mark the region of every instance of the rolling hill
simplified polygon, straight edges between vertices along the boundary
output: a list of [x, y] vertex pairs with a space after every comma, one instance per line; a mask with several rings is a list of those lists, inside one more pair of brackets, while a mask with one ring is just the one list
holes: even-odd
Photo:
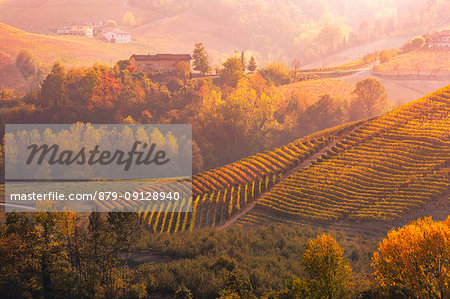
[[24, 84], [23, 80], [15, 65], [16, 56], [23, 50], [28, 50], [32, 52], [38, 60], [45, 64], [51, 64], [58, 61], [67, 66], [88, 66], [95, 62], [108, 64], [113, 63], [120, 59], [124, 59], [128, 58], [134, 53], [148, 53], [154, 51], [153, 47], [133, 42], [129, 44], [115, 44], [104, 42], [99, 40], [72, 36], [54, 36], [28, 33], [5, 24], [0, 23], [0, 87], [5, 86], [9, 87]]
[[402, 77], [403, 76], [428, 76], [432, 78], [441, 77], [450, 78], [450, 52], [446, 49], [422, 49], [395, 56], [389, 61], [376, 66], [374, 67], [378, 74], [385, 75]]
[[208, 227], [224, 228], [233, 225], [257, 225], [278, 222], [315, 225], [331, 229], [341, 229], [358, 234], [369, 234], [384, 233], [393, 227], [420, 216], [430, 215], [439, 219], [446, 217], [450, 212], [449, 192], [450, 186], [450, 85], [424, 97], [383, 115], [369, 120], [344, 125], [316, 133], [275, 150], [249, 157], [222, 167], [193, 176], [193, 213], [164, 213], [160, 211], [146, 211], [141, 215], [152, 230], [173, 232]]

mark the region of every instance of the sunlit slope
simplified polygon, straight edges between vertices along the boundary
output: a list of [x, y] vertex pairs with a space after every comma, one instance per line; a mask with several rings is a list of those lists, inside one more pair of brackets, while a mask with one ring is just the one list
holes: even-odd
[[431, 94], [375, 119], [368, 121], [344, 138], [324, 157], [318, 160], [311, 166], [293, 173], [257, 199], [254, 209], [239, 219], [239, 223], [265, 223], [269, 221], [276, 221], [304, 223], [332, 223], [339, 220], [358, 222], [374, 220], [390, 221], [400, 218], [409, 212], [424, 206], [430, 201], [443, 196], [448, 196], [449, 187], [450, 157], [450, 85]]
[[[384, 115], [370, 120], [348, 124], [316, 133], [275, 150], [248, 157], [244, 159], [194, 176], [192, 182], [192, 213], [163, 212], [157, 209], [144, 211], [140, 214], [151, 231], [175, 232], [207, 227], [223, 228], [236, 224], [265, 224], [273, 222], [332, 224], [343, 220], [358, 223], [374, 220], [387, 222], [401, 218], [408, 212], [417, 210], [429, 202], [448, 195], [450, 163], [450, 126], [449, 121], [450, 99], [450, 85], [431, 94]], [[176, 202], [171, 206], [176, 210]]]
[[[195, 175], [192, 179], [192, 198], [193, 204], [191, 213], [180, 213], [162, 212], [157, 208], [140, 213], [146, 224], [154, 231], [166, 231], [175, 232], [204, 227], [215, 227], [224, 225], [232, 218], [246, 210], [253, 207], [254, 200], [296, 169], [308, 164], [322, 151], [331, 147], [336, 141], [360, 124], [356, 122], [320, 132], [295, 141], [283, 147], [249, 157], [233, 163]], [[155, 185], [148, 188], [141, 191], [155, 191]], [[174, 202], [173, 209], [177, 208]]]

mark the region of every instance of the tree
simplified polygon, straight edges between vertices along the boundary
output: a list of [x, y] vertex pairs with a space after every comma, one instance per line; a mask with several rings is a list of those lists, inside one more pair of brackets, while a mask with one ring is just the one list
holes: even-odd
[[242, 51], [241, 54], [241, 63], [243, 67], [243, 72], [245, 72], [246, 68], [246, 61], [244, 53], [244, 51]]
[[128, 27], [132, 27], [136, 25], [136, 21], [134, 16], [132, 12], [131, 11], [127, 11], [124, 15], [122, 21], [122, 25]]
[[257, 68], [257, 64], [254, 56], [252, 55], [249, 61], [247, 68], [250, 72], [254, 72]]
[[382, 112], [386, 109], [388, 103], [386, 91], [384, 87], [380, 82], [373, 78], [369, 78], [358, 81], [354, 91], [353, 92], [357, 97], [353, 100], [351, 109], [353, 114], [359, 114], [358, 117], [372, 117]]
[[33, 55], [29, 50], [22, 50], [18, 55], [16, 59], [16, 65], [24, 78], [27, 81], [34, 87], [39, 87], [43, 80], [47, 71], [46, 67], [41, 64]]
[[294, 275], [293, 275], [287, 280], [286, 285], [286, 289], [282, 291], [277, 294], [277, 298], [282, 299], [306, 298], [307, 298], [310, 293], [307, 283], [305, 280]]
[[450, 298], [450, 217], [443, 221], [439, 222], [434, 222], [430, 216], [429, 218], [420, 219], [397, 230], [393, 230], [389, 232], [386, 238], [382, 240], [377, 251], [373, 254], [372, 263], [376, 280], [385, 291], [398, 287], [405, 287], [411, 290], [417, 298]]
[[178, 62], [176, 65], [176, 71], [177, 77], [181, 80], [186, 81], [190, 76], [190, 64], [182, 61], [183, 62]]
[[27, 80], [34, 76], [36, 74], [38, 66], [35, 58], [29, 50], [22, 50], [18, 55], [16, 59], [16, 64], [19, 70], [23, 77]]
[[177, 299], [189, 299], [193, 298], [192, 292], [186, 287], [183, 285], [179, 287], [175, 294], [174, 298]]
[[41, 97], [43, 101], [45, 106], [52, 106], [56, 108], [63, 106], [67, 99], [66, 72], [63, 66], [59, 63], [55, 63], [50, 73], [43, 82], [41, 90]]
[[111, 19], [107, 21], [104, 26], [107, 27], [116, 27], [118, 26], [116, 21]]
[[225, 285], [220, 294], [220, 298], [252, 298], [254, 297], [253, 293], [253, 289], [251, 284], [249, 280], [243, 277], [242, 273], [236, 270], [232, 270], [234, 271], [229, 272], [225, 281]]
[[299, 121], [300, 122], [304, 121], [304, 127], [308, 128], [310, 132], [318, 131], [332, 127], [341, 124], [343, 120], [344, 115], [342, 110], [340, 106], [335, 104], [335, 101], [328, 94], [322, 96], [317, 102], [307, 108], [303, 116]]
[[209, 73], [211, 69], [210, 67], [208, 59], [208, 55], [202, 43], [196, 43], [195, 46], [193, 53], [193, 57], [194, 61], [193, 63], [194, 67], [193, 69], [197, 71], [199, 71], [203, 74]]
[[219, 73], [220, 75], [220, 79], [221, 83], [227, 85], [231, 87], [235, 87], [240, 79], [243, 77], [243, 67], [240, 59], [236, 57], [231, 57], [226, 60], [223, 64], [223, 68], [221, 69]]
[[351, 268], [343, 258], [343, 250], [334, 238], [326, 234], [322, 234], [315, 239], [309, 241], [306, 248], [303, 253], [303, 264], [308, 275], [308, 283], [310, 292], [317, 298], [341, 298], [348, 292], [349, 284], [349, 280], [351, 276]]
[[422, 36], [417, 36], [415, 37], [409, 41], [403, 46], [403, 50], [406, 52], [411, 51], [422, 48], [425, 44], [426, 42], [424, 37]]
[[270, 81], [277, 85], [281, 85], [289, 83], [291, 79], [290, 78], [290, 71], [288, 67], [284, 64], [275, 62], [276, 63], [271, 63], [266, 65], [265, 67], [260, 70], [260, 72], [265, 79], [270, 82]]

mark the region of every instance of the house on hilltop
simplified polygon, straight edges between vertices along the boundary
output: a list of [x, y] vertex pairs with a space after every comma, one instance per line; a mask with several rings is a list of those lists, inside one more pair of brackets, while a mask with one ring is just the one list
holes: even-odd
[[428, 42], [430, 48], [445, 48], [450, 50], [450, 29], [445, 29], [447, 30], [442, 30], [438, 32], [431, 33], [428, 37], [429, 41]]
[[104, 38], [110, 42], [113, 43], [127, 43], [131, 42], [131, 34], [127, 32], [116, 28], [116, 29], [107, 30], [104, 34]]
[[177, 70], [177, 64], [180, 62], [184, 62], [190, 65], [192, 58], [190, 54], [174, 54], [138, 55], [133, 54], [130, 58], [130, 65], [135, 66], [138, 70], [145, 71], [157, 72], [162, 73], [168, 73], [173, 72]]

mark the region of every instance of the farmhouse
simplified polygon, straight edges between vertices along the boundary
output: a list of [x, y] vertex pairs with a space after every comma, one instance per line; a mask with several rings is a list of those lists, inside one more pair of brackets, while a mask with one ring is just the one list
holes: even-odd
[[59, 35], [74, 35], [79, 36], [92, 38], [94, 35], [94, 30], [92, 25], [72, 25], [74, 26], [70, 26], [70, 28], [60, 28], [55, 31]]
[[93, 26], [89, 25], [74, 25], [76, 26], [71, 26], [71, 33], [69, 34], [80, 36], [93, 38]]
[[110, 42], [115, 43], [127, 43], [131, 42], [131, 37], [130, 33], [123, 31], [122, 31], [119, 29], [111, 29], [113, 30], [109, 30], [104, 33], [104, 38]]
[[448, 30], [444, 30], [437, 32], [435, 32], [429, 35], [429, 46], [432, 48], [445, 48], [450, 49], [450, 29], [446, 29]]
[[164, 73], [168, 73], [176, 71], [177, 63], [184, 62], [190, 65], [190, 62], [192, 58], [190, 54], [174, 54], [138, 55], [133, 54], [130, 58], [130, 65], [137, 67], [138, 70]]

